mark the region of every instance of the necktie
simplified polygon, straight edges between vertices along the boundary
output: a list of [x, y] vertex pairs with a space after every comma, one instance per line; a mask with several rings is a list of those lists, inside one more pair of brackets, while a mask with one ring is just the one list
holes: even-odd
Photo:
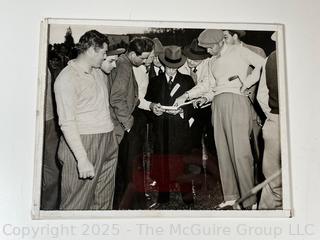
[[162, 74], [163, 72], [161, 67], [159, 67], [158, 75]]
[[190, 71], [190, 74], [195, 84], [197, 84], [197, 76], [196, 71], [197, 71], [196, 67], [194, 68]]
[[173, 84], [173, 77], [171, 76], [170, 75], [168, 83], [169, 89], [170, 93], [171, 92]]

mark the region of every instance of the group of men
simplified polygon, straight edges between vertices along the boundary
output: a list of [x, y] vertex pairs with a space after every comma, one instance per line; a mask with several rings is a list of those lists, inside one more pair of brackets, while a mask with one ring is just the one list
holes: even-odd
[[[232, 205], [254, 187], [254, 149], [263, 156], [264, 173], [266, 178], [281, 168], [280, 159], [280, 141], [276, 143], [275, 138], [279, 139], [278, 117], [277, 72], [274, 54], [266, 60], [262, 49], [244, 44], [239, 40], [246, 32], [214, 29], [206, 29], [189, 45], [182, 48], [175, 45], [163, 46], [159, 40], [142, 37], [131, 39], [127, 50], [121, 49], [110, 51], [108, 37], [95, 30], [88, 31], [80, 39], [78, 45], [79, 56], [70, 61], [58, 76], [54, 84], [54, 92], [60, 128], [62, 132], [58, 149], [58, 160], [62, 164], [61, 177], [61, 189], [59, 209], [68, 210], [146, 209], [145, 177], [143, 162], [143, 147], [146, 136], [147, 125], [152, 127], [152, 137], [153, 153], [151, 157], [151, 177], [155, 180], [158, 191], [157, 206], [170, 202], [170, 190], [173, 182], [180, 190], [183, 202], [191, 209], [194, 203], [191, 182], [182, 177], [188, 172], [188, 159], [193, 149], [202, 145], [204, 133], [215, 135], [210, 147], [216, 148], [224, 199], [217, 207]], [[278, 209], [282, 208], [281, 177], [270, 183], [263, 190], [259, 209]], [[267, 115], [267, 119], [263, 134], [265, 141], [264, 154], [258, 151], [258, 137], [261, 127], [255, 106], [257, 86], [261, 78], [265, 83], [260, 97], [261, 105]], [[42, 209], [55, 209], [47, 205], [48, 194], [57, 200], [56, 192], [48, 192], [56, 182], [43, 171], [42, 207]], [[257, 205], [257, 196], [251, 196], [242, 203], [242, 209], [255, 209]], [[43, 159], [43, 169], [48, 169], [53, 160]], [[200, 114], [210, 102], [211, 110], [204, 115]], [[274, 122], [278, 125], [270, 124], [266, 128], [268, 122]]]

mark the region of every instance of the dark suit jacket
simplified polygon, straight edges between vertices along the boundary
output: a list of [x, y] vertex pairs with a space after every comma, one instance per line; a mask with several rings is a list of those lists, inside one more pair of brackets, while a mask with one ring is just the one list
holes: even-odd
[[148, 77], [149, 75], [149, 82], [150, 80], [151, 79], [155, 77], [157, 77], [156, 70], [155, 72], [155, 67], [153, 63], [151, 63], [149, 70]]
[[131, 129], [134, 119], [132, 115], [133, 112], [138, 103], [138, 86], [133, 72], [132, 65], [126, 54], [122, 54], [118, 59], [116, 65], [118, 66], [111, 72], [111, 83], [110, 100], [110, 104], [113, 108], [115, 116], [118, 122], [115, 125], [115, 130], [116, 134], [123, 134], [124, 130]]
[[154, 68], [154, 64], [152, 62], [149, 69], [148, 77], [149, 75], [149, 80], [157, 76]]
[[[184, 119], [179, 114], [175, 115], [165, 113], [160, 116], [153, 115], [153, 125], [155, 136], [155, 153], [168, 154], [180, 154], [188, 151], [188, 147], [191, 143], [191, 130], [189, 126], [189, 120], [193, 115], [194, 111], [192, 105], [183, 106], [184, 114]], [[191, 77], [177, 72], [173, 84], [173, 89], [178, 83], [180, 86], [174, 94], [170, 96], [169, 86], [166, 77], [164, 73], [154, 78], [149, 83], [145, 99], [149, 101], [163, 105], [169, 106], [173, 105], [174, 101], [185, 92], [194, 87], [194, 83]]]

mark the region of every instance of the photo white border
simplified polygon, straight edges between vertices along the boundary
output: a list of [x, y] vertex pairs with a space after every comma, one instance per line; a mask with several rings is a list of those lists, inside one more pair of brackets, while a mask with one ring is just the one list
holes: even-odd
[[[171, 218], [184, 217], [205, 218], [209, 217], [220, 218], [285, 218], [293, 216], [292, 206], [290, 165], [288, 121], [287, 86], [286, 74], [285, 53], [284, 25], [276, 23], [269, 24], [255, 23], [219, 23], [205, 22], [153, 21], [136, 20], [132, 21], [122, 20], [67, 19], [49, 18], [45, 18], [41, 23], [41, 28], [38, 79], [38, 91], [36, 117], [35, 154], [34, 177], [32, 209], [31, 214], [33, 219], [81, 219], [88, 218], [92, 219], [103, 218], [154, 217], [167, 217]], [[244, 210], [226, 210], [222, 211], [208, 210], [123, 210], [87, 211], [54, 211], [40, 210], [41, 178], [43, 143], [44, 113], [44, 108], [47, 61], [48, 35], [49, 33], [48, 28], [50, 24], [87, 25], [93, 26], [102, 25], [118, 26], [139, 27], [174, 28], [202, 28], [225, 29], [267, 31], [277, 31], [277, 37], [276, 46], [277, 52], [279, 88], [280, 120], [281, 149], [282, 169], [283, 195], [283, 210], [252, 210], [248, 211]]]

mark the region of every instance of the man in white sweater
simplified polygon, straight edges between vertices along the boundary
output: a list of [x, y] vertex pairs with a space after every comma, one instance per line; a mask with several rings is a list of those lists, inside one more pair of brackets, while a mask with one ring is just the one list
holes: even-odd
[[[198, 36], [199, 46], [205, 47], [212, 56], [208, 63], [208, 72], [211, 76], [202, 85], [197, 85], [198, 87], [190, 90], [181, 96], [181, 100], [201, 97], [197, 102], [200, 106], [208, 102], [212, 101], [212, 111], [213, 117], [214, 135], [218, 157], [220, 174], [224, 197], [224, 201], [217, 206], [220, 208], [235, 203], [236, 199], [244, 195], [254, 186], [253, 159], [249, 139], [252, 128], [252, 120], [250, 103], [244, 92], [259, 80], [261, 67], [264, 63], [264, 59], [250, 50], [239, 45], [225, 45], [223, 39], [224, 36], [222, 30], [212, 29], [206, 29]], [[250, 208], [257, 202], [254, 196], [243, 202], [243, 208]], [[248, 76], [248, 68], [250, 64], [254, 67], [253, 71]], [[208, 90], [203, 94], [204, 89]]]
[[[203, 31], [198, 38], [200, 46], [205, 47], [210, 54], [217, 58], [209, 63], [209, 69], [214, 77], [215, 81], [211, 90], [200, 100], [200, 104], [210, 101], [214, 102], [213, 113], [213, 119], [215, 140], [217, 149], [221, 180], [224, 196], [224, 200], [219, 207], [233, 204], [235, 200], [244, 195], [254, 186], [253, 157], [250, 145], [250, 134], [252, 130], [252, 115], [250, 103], [244, 92], [260, 79], [260, 72], [264, 63], [264, 59], [250, 50], [239, 45], [226, 45], [223, 41], [223, 31], [211, 29]], [[256, 204], [256, 198], [253, 196], [243, 202], [243, 208], [248, 208]], [[248, 76], [248, 68], [251, 65], [254, 69]]]
[[106, 52], [108, 49], [108, 40], [106, 36], [95, 30], [87, 31], [80, 39], [78, 44], [79, 54], [77, 58], [69, 62], [59, 75], [54, 85], [55, 94], [60, 125], [63, 135], [60, 141], [58, 156], [63, 165], [62, 171], [61, 188], [61, 210], [98, 210], [111, 209], [113, 200], [115, 172], [117, 161], [118, 146], [113, 131], [114, 126], [110, 115], [108, 91], [106, 83], [106, 75], [101, 71], [100, 67], [106, 56]]

